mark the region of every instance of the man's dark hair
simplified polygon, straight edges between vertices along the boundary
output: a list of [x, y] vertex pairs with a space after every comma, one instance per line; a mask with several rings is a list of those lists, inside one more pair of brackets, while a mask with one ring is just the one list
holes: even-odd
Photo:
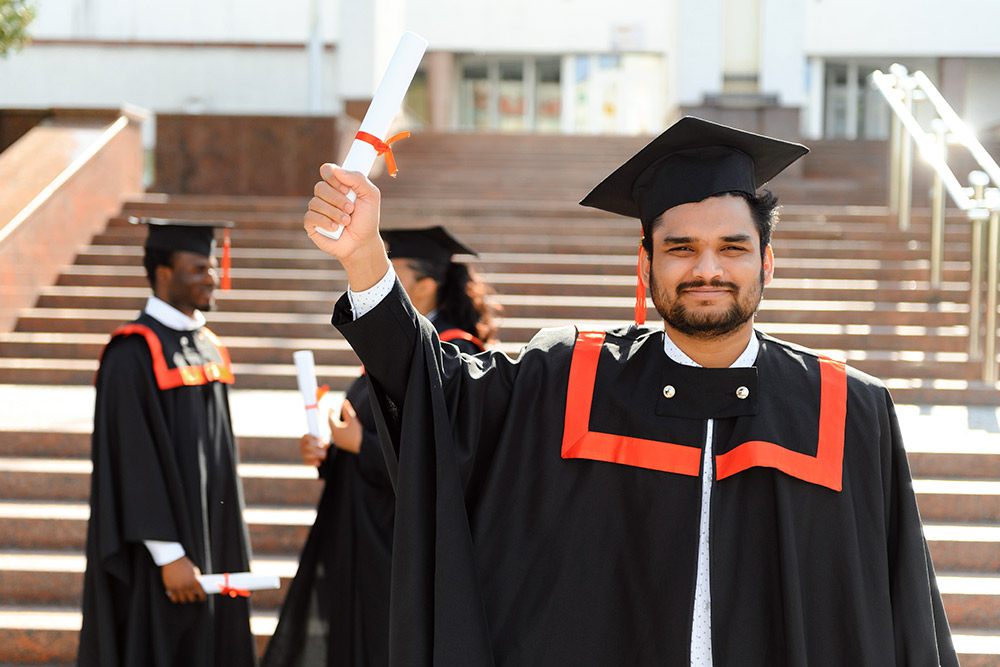
[[156, 267], [161, 266], [173, 267], [174, 253], [177, 251], [158, 248], [146, 248], [143, 260], [143, 264], [150, 287], [155, 290], [155, 279]]
[[[753, 195], [740, 191], [722, 193], [712, 196], [716, 197], [730, 195], [742, 197], [747, 203], [760, 238], [760, 252], [763, 259], [765, 249], [770, 242], [771, 237], [778, 220], [778, 198], [773, 192], [765, 188]], [[652, 239], [643, 237], [642, 246], [652, 258]], [[659, 216], [651, 225], [651, 234], [656, 227], [660, 220]]]

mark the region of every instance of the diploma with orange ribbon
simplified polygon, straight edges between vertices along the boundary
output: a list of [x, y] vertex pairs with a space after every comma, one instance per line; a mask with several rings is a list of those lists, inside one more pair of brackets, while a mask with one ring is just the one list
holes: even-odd
[[280, 589], [280, 581], [278, 576], [270, 575], [260, 575], [249, 572], [236, 572], [238, 573], [203, 574], [198, 577], [200, 583], [206, 594], [220, 594], [232, 597], [249, 597], [250, 591], [257, 590]]
[[304, 401], [309, 435], [320, 438], [318, 402], [320, 398], [317, 386], [314, 355], [311, 350], [300, 350], [292, 353], [297, 372], [298, 386]]
[[[426, 40], [412, 32], [405, 32], [401, 38], [370, 104], [356, 136], [341, 166], [346, 170], [359, 172], [368, 175], [378, 156], [385, 155], [389, 174], [395, 176], [396, 168], [390, 144], [401, 137], [408, 136], [406, 132], [390, 137], [386, 137], [393, 119], [411, 82], [428, 44]], [[316, 231], [335, 240], [339, 238], [344, 227], [338, 226], [333, 232], [317, 227]], [[356, 194], [352, 189], [347, 196], [351, 201], [355, 200]]]

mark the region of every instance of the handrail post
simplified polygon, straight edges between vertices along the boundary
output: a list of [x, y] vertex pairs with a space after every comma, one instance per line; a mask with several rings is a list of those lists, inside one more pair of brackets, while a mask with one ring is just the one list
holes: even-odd
[[[911, 210], [912, 188], [913, 142], [909, 132], [901, 132], [900, 141], [900, 168], [898, 190], [898, 226], [901, 231], [907, 231], [910, 227], [910, 216]], [[912, 115], [914, 103], [914, 89], [912, 81], [908, 79], [903, 79], [900, 84], [903, 94], [903, 103], [908, 113]]]
[[[930, 250], [930, 285], [932, 289], [940, 289], [942, 285], [944, 253], [944, 231], [945, 209], [946, 204], [943, 181], [938, 172], [934, 169], [931, 196], [931, 227]], [[936, 147], [942, 160], [946, 160], [947, 152], [947, 125], [940, 119], [933, 119], [932, 126], [937, 139]]]
[[[901, 158], [901, 141], [903, 134], [903, 122], [897, 114], [892, 113], [890, 123], [890, 135], [889, 142], [890, 158], [889, 189], [889, 209], [890, 215], [898, 214], [899, 194], [899, 185]], [[901, 81], [908, 76], [908, 70], [902, 65], [896, 63], [891, 66], [888, 71], [895, 81], [894, 88], [901, 91]]]
[[890, 153], [889, 194], [889, 209], [890, 215], [897, 215], [899, 202], [899, 183], [900, 177], [902, 122], [897, 114], [893, 113], [891, 117], [889, 147]]
[[996, 356], [997, 334], [997, 326], [998, 284], [998, 273], [1000, 261], [1000, 209], [994, 207], [990, 213], [987, 240], [987, 282], [986, 335], [984, 349], [984, 363], [983, 382], [993, 387], [997, 381], [997, 360]]
[[[978, 208], [968, 211], [972, 225], [971, 232], [970, 302], [970, 329], [969, 352], [970, 359], [977, 359], [980, 354], [982, 296], [983, 264], [983, 235], [984, 209]], [[973, 189], [973, 198], [980, 203], [985, 200], [985, 189], [989, 179], [985, 173], [980, 171], [974, 171], [968, 176]]]

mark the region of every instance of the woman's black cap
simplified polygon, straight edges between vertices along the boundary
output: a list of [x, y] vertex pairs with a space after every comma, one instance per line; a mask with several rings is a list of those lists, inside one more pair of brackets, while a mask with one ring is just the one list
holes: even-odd
[[423, 259], [436, 263], [449, 262], [453, 254], [466, 254], [477, 256], [476, 252], [459, 241], [440, 225], [435, 227], [382, 230], [380, 234], [386, 246], [390, 257], [395, 258]]
[[663, 212], [677, 205], [701, 201], [708, 197], [727, 192], [744, 192], [753, 196], [758, 188], [809, 151], [803, 145], [745, 131], [693, 117], [684, 117], [648, 144], [595, 187], [579, 204], [641, 219], [644, 236], [649, 236], [651, 223]]

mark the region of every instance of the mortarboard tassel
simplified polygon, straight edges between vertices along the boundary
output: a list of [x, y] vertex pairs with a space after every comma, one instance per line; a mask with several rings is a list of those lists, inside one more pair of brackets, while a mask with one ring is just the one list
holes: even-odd
[[230, 232], [229, 228], [225, 228], [224, 231], [221, 284], [221, 289], [225, 291], [229, 291], [231, 283], [230, 279], [231, 257], [231, 251]]
[[640, 326], [645, 324], [647, 306], [645, 289], [643, 285], [641, 273], [642, 260], [642, 245], [640, 240], [639, 258], [637, 264], [637, 282], [636, 291], [635, 314], [635, 323]]

